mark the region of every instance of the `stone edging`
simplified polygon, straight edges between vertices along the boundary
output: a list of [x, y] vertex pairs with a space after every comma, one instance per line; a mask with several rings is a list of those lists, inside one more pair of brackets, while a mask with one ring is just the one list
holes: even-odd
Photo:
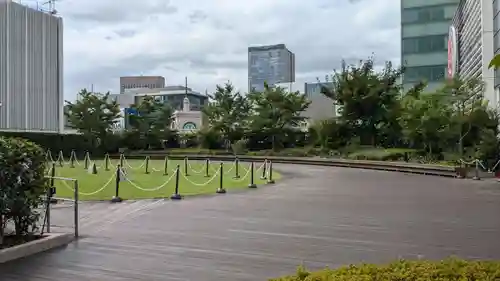
[[44, 237], [33, 241], [12, 247], [0, 250], [0, 264], [17, 259], [22, 258], [42, 252], [55, 248], [66, 245], [72, 242], [75, 238], [73, 234], [63, 233], [48, 233], [43, 235]]
[[[243, 155], [237, 156], [239, 160], [247, 162], [254, 161], [262, 161], [266, 159], [270, 160], [275, 163], [310, 165], [330, 166], [341, 167], [390, 171], [409, 173], [440, 176], [449, 177], [457, 177], [457, 168], [448, 166], [436, 165], [417, 164], [401, 162], [361, 160], [329, 159], [325, 158], [293, 157], [279, 157], [271, 156], [267, 157], [257, 156], [248, 156]], [[230, 161], [235, 159], [235, 156], [221, 155], [168, 155], [172, 159], [182, 159], [186, 157], [193, 160], [203, 160], [208, 159], [224, 161]], [[168, 154], [156, 154], [152, 155], [148, 154], [133, 154], [125, 156], [130, 159], [137, 158], [142, 158], [148, 156], [152, 159], [162, 159]]]

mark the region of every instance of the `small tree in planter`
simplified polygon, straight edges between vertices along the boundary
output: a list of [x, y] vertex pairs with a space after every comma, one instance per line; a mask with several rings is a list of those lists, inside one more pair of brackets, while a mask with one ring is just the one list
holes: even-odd
[[23, 139], [0, 137], [0, 246], [2, 245], [5, 233], [5, 228], [8, 222], [13, 224], [15, 231], [16, 240], [21, 240], [33, 233], [36, 229], [39, 215], [36, 209], [42, 204], [42, 200], [41, 196], [44, 195], [48, 187], [48, 181], [45, 177], [45, 154], [43, 149], [34, 143]]

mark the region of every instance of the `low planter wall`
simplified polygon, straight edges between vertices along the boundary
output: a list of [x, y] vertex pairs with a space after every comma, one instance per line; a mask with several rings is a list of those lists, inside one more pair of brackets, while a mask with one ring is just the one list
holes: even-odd
[[[376, 161], [364, 160], [351, 160], [339, 159], [321, 158], [317, 157], [313, 158], [301, 157], [281, 157], [271, 156], [267, 157], [257, 156], [248, 156], [242, 155], [237, 157], [242, 161], [263, 161], [267, 159], [275, 163], [310, 165], [331, 166], [378, 170], [402, 172], [409, 173], [430, 175], [450, 177], [457, 177], [457, 167], [434, 165], [419, 164], [402, 162]], [[183, 159], [186, 157], [193, 160], [200, 160], [209, 159], [223, 161], [233, 161], [236, 157], [233, 155], [179, 155], [168, 155], [172, 159]], [[142, 158], [148, 156], [152, 159], [162, 159], [168, 154], [141, 154], [138, 153], [126, 155], [127, 159]], [[470, 170], [467, 170], [467, 175], [470, 175]]]
[[15, 246], [0, 250], [0, 263], [3, 263], [32, 255], [52, 249], [66, 245], [72, 242], [75, 238], [73, 234], [61, 233], [46, 233], [42, 238], [29, 242]]

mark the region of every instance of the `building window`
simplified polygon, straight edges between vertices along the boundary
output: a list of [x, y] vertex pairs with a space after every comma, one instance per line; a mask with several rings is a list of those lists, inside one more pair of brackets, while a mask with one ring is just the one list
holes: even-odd
[[408, 8], [403, 10], [401, 17], [402, 23], [424, 23], [440, 21], [446, 21], [450, 19], [446, 17], [445, 12], [445, 7], [448, 5], [438, 5], [436, 6], [424, 7]]
[[403, 54], [411, 54], [426, 53], [446, 51], [447, 49], [447, 35], [433, 35], [429, 36], [416, 37], [408, 38], [404, 38], [402, 41], [402, 46]]
[[412, 83], [422, 81], [432, 82], [437, 81], [442, 81], [444, 78], [447, 65], [437, 65], [433, 66], [428, 66], [408, 67], [404, 74], [404, 83]]

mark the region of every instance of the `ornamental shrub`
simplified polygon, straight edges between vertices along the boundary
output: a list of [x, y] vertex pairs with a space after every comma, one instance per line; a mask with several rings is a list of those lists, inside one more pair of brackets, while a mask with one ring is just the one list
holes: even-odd
[[465, 280], [476, 281], [481, 281], [500, 280], [500, 261], [469, 261], [453, 258], [440, 261], [430, 261], [420, 260], [414, 261], [400, 260], [384, 265], [364, 264], [347, 266], [336, 269], [325, 269], [314, 272], [309, 272], [300, 266], [295, 275], [269, 280], [272, 281], [366, 281], [370, 280], [397, 281], [461, 281]]
[[15, 229], [14, 234], [19, 238], [33, 233], [36, 229], [38, 222], [39, 215], [37, 209], [42, 203], [42, 196], [47, 190], [48, 182], [45, 178], [45, 153], [43, 149], [35, 143], [19, 138], [14, 138], [0, 137], [0, 246], [2, 245], [6, 227], [10, 225]]

